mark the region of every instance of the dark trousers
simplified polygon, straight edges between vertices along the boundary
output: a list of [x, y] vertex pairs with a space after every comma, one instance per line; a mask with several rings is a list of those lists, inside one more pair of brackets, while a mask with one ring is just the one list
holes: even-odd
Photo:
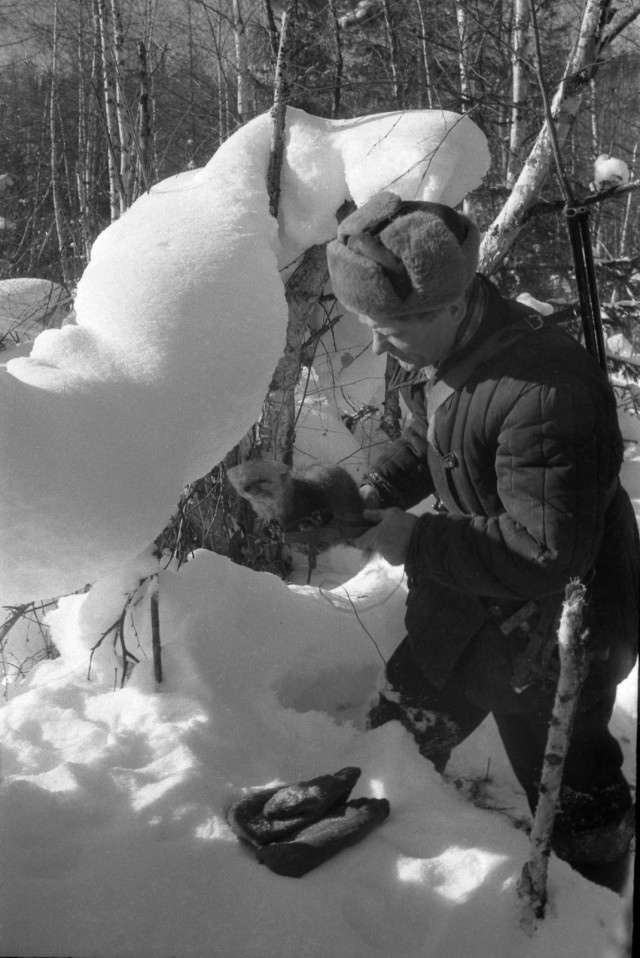
[[[531, 810], [535, 811], [551, 713], [551, 705], [516, 714], [482, 707], [470, 700], [465, 690], [463, 659], [443, 688], [439, 689], [429, 683], [413, 659], [408, 644], [404, 641], [388, 662], [387, 673], [390, 690], [370, 712], [368, 722], [370, 729], [398, 719], [413, 736], [423, 756], [433, 762], [438, 771], [443, 771], [454, 747], [466, 739], [489, 714], [493, 714], [499, 733], [515, 775], [525, 791]], [[554, 828], [554, 846], [559, 856], [571, 860], [609, 860], [624, 853], [630, 837], [622, 823], [630, 818], [631, 796], [629, 787], [621, 771], [623, 757], [620, 745], [608, 730], [616, 693], [615, 686], [602, 689], [602, 695], [578, 708], [565, 764], [559, 809]]]

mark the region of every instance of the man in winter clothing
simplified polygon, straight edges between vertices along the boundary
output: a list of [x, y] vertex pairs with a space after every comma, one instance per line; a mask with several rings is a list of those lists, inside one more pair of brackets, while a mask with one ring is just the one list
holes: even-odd
[[[608, 729], [618, 683], [630, 672], [637, 654], [640, 553], [634, 511], [618, 479], [623, 454], [615, 401], [606, 376], [581, 345], [523, 306], [504, 300], [492, 284], [476, 273], [480, 236], [472, 220], [440, 204], [401, 201], [394, 193], [381, 193], [345, 219], [327, 251], [335, 296], [372, 329], [374, 353], [394, 355], [400, 365], [393, 387], [400, 389], [414, 415], [409, 426], [374, 467], [360, 491], [378, 524], [358, 542], [379, 552], [393, 564], [405, 563], [408, 583], [406, 637], [387, 664], [388, 687], [368, 717], [371, 728], [396, 718], [413, 734], [422, 754], [443, 771], [452, 750], [492, 712], [512, 766], [534, 811], [559, 665], [556, 634], [566, 584], [577, 577], [586, 585], [590, 668], [581, 695], [567, 759], [553, 841], [555, 851], [585, 875], [614, 887], [633, 832], [632, 798], [622, 771], [622, 750]], [[418, 518], [405, 510], [434, 495], [437, 506]]]

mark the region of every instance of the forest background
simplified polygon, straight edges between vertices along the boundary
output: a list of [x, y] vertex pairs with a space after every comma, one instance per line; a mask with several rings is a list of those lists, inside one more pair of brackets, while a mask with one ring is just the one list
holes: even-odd
[[[451, 110], [470, 115], [487, 137], [493, 162], [483, 184], [464, 204], [484, 232], [481, 267], [509, 297], [527, 292], [559, 309], [574, 309], [578, 296], [565, 212], [568, 203], [587, 204], [601, 304], [608, 332], [623, 332], [636, 354], [640, 350], [640, 231], [637, 171], [640, 134], [640, 3], [627, 0], [467, 0], [128, 0], [0, 0], [0, 282], [26, 276], [60, 283], [72, 307], [74, 288], [89, 259], [94, 238], [154, 184], [172, 174], [204, 165], [222, 142], [253, 117], [272, 109], [275, 127], [286, 104], [332, 119], [405, 109]], [[287, 284], [291, 312], [286, 367], [277, 369], [260, 421], [240, 446], [185, 491], [158, 544], [182, 559], [196, 547], [211, 548], [249, 566], [287, 574], [289, 567], [278, 530], [260, 528], [226, 482], [226, 467], [255, 456], [292, 460], [295, 440], [295, 391], [323, 335], [330, 336], [340, 314], [327, 291], [323, 252]], [[403, 412], [388, 397], [381, 406], [344, 410], [343, 422], [350, 431], [367, 420], [371, 450], [398, 434]], [[631, 172], [628, 184], [594, 180], [594, 160], [603, 153], [622, 159]], [[18, 325], [0, 333], [0, 348], [13, 346], [28, 335]], [[311, 309], [322, 312], [323, 320], [311, 330], [305, 325]], [[273, 211], [277, 211], [277, 181], [269, 183]]]

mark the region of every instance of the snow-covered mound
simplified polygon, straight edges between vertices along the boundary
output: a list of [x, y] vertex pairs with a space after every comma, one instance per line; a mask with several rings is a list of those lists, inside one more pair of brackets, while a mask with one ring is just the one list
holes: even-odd
[[230, 137], [203, 170], [184, 173], [158, 184], [98, 238], [76, 296], [77, 325], [44, 332], [36, 339], [30, 356], [17, 358], [0, 367], [0, 527], [3, 543], [0, 570], [0, 604], [68, 592], [92, 581], [112, 565], [139, 552], [159, 533], [174, 507], [184, 484], [203, 474], [226, 454], [258, 417], [271, 375], [284, 346], [286, 307], [280, 272], [312, 244], [322, 243], [335, 235], [337, 209], [349, 198], [359, 204], [384, 187], [407, 197], [437, 199], [454, 204], [479, 183], [490, 161], [484, 136], [468, 117], [437, 111], [393, 113], [339, 121], [324, 120], [289, 109], [279, 224], [269, 215], [266, 182], [272, 121], [265, 113]]

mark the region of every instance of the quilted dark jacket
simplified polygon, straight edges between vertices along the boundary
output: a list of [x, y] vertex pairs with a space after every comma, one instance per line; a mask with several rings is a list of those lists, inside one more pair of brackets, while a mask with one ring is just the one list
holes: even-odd
[[[554, 635], [565, 586], [575, 576], [588, 583], [587, 624], [592, 651], [598, 658], [597, 674], [603, 682], [617, 682], [630, 671], [637, 651], [640, 565], [637, 528], [632, 505], [617, 479], [622, 461], [622, 444], [612, 390], [597, 364], [580, 344], [551, 324], [523, 332], [511, 345], [487, 359], [436, 411], [428, 441], [427, 400], [430, 386], [405, 372], [398, 383], [414, 417], [404, 434], [375, 465], [372, 478], [386, 505], [409, 508], [434, 493], [444, 510], [422, 515], [413, 534], [406, 563], [409, 586], [406, 622], [411, 649], [427, 677], [438, 686], [446, 681], [465, 647], [491, 622], [501, 622], [532, 599], [537, 600], [543, 619], [532, 623]], [[523, 321], [524, 307], [507, 301], [484, 279], [488, 299], [481, 326], [464, 352], [468, 355], [496, 330]], [[439, 364], [438, 379], [461, 360], [460, 354]], [[484, 667], [488, 676], [496, 662], [478, 661], [478, 682]]]

